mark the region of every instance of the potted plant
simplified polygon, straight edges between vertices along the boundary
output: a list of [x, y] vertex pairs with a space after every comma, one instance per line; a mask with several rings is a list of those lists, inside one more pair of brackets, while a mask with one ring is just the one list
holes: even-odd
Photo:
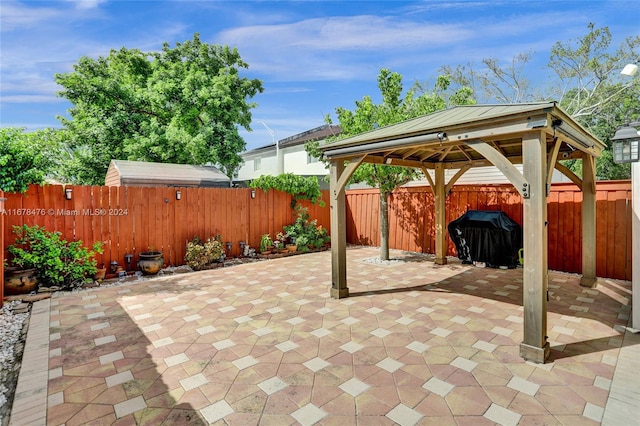
[[14, 226], [13, 231], [17, 236], [15, 243], [7, 248], [12, 257], [12, 264], [24, 269], [34, 268], [37, 277], [41, 285], [53, 288], [69, 289], [83, 284], [86, 279], [93, 276], [97, 271], [97, 262], [94, 257], [96, 253], [102, 253], [102, 245], [99, 241], [90, 248], [83, 246], [82, 240], [70, 242], [63, 239], [60, 232], [49, 232], [44, 227], [23, 225], [24, 226]]
[[264, 234], [261, 236], [260, 245], [260, 250], [261, 254], [269, 254], [271, 251], [270, 247], [274, 246], [273, 245], [273, 241], [270, 236], [270, 234], [266, 233], [268, 234]]
[[296, 238], [294, 237], [289, 237], [290, 244], [286, 244], [286, 248], [291, 252], [296, 252], [297, 250]]
[[94, 280], [100, 282], [105, 279], [107, 270], [107, 268], [102, 264], [100, 269], [99, 267], [94, 275]]

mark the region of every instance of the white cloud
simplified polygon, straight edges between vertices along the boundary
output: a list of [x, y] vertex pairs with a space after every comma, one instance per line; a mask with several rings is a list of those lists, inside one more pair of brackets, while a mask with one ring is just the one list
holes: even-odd
[[84, 10], [95, 9], [101, 4], [106, 2], [106, 0], [67, 0], [75, 4], [76, 8], [79, 9]]
[[0, 6], [1, 14], [0, 19], [2, 32], [8, 32], [18, 28], [29, 28], [34, 27], [43, 22], [47, 22], [53, 20], [59, 16], [61, 11], [53, 7], [38, 7], [40, 8], [27, 7], [19, 3], [10, 1], [4, 3]]
[[225, 43], [240, 46], [259, 46], [270, 50], [291, 48], [298, 49], [313, 49], [323, 51], [334, 51], [373, 50], [404, 47], [414, 47], [426, 43], [441, 45], [453, 44], [469, 38], [474, 34], [461, 25], [443, 24], [433, 24], [388, 17], [360, 15], [349, 17], [337, 17], [308, 19], [289, 24], [257, 25], [232, 29], [220, 33], [218, 39]]

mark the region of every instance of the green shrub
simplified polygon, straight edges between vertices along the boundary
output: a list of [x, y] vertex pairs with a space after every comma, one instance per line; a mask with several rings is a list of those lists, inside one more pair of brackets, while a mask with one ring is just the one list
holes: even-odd
[[12, 256], [12, 264], [25, 269], [34, 268], [42, 286], [59, 286], [63, 289], [69, 289], [82, 284], [86, 278], [94, 275], [97, 271], [97, 262], [94, 258], [96, 253], [102, 253], [102, 245], [99, 241], [90, 248], [84, 247], [82, 241], [67, 242], [60, 232], [49, 232], [44, 227], [23, 225], [13, 227], [13, 231], [17, 236], [15, 243], [7, 248]]
[[313, 176], [307, 177], [287, 173], [275, 176], [269, 175], [263, 175], [251, 181], [249, 185], [252, 188], [257, 188], [262, 189], [266, 192], [270, 189], [279, 190], [292, 195], [291, 207], [295, 208], [298, 200], [308, 199], [313, 205], [317, 203], [324, 208], [325, 203], [321, 200], [322, 194], [319, 185], [317, 177]]
[[194, 270], [198, 271], [203, 269], [215, 262], [217, 262], [224, 258], [224, 248], [219, 234], [217, 237], [207, 239], [205, 243], [197, 237], [194, 237], [187, 245], [185, 259], [186, 264]]
[[330, 238], [326, 229], [320, 225], [317, 225], [317, 220], [311, 220], [306, 207], [298, 205], [295, 209], [297, 214], [296, 219], [293, 224], [284, 226], [284, 230], [289, 238], [297, 244], [300, 251], [304, 251], [304, 247], [310, 246], [316, 248], [321, 248], [325, 243], [330, 241]]

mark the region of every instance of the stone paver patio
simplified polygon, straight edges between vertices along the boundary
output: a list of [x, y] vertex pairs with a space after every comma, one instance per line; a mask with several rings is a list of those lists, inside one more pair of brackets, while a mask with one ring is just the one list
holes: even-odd
[[602, 421], [622, 346], [640, 343], [637, 338], [622, 340], [630, 311], [630, 282], [600, 279], [597, 289], [580, 288], [578, 275], [549, 272], [548, 331], [552, 357], [544, 366], [523, 361], [518, 354], [523, 332], [521, 300], [522, 269], [507, 270], [478, 268], [451, 260], [449, 265], [437, 266], [426, 256], [391, 251], [394, 258], [404, 260], [381, 265], [364, 261], [377, 256], [377, 249], [356, 247], [347, 250], [350, 298], [337, 300], [328, 297], [331, 276], [330, 251], [112, 286], [58, 294], [34, 305], [22, 368], [10, 424], [46, 424], [53, 425], [108, 424], [351, 425], [528, 425], [532, 424], [597, 425]]

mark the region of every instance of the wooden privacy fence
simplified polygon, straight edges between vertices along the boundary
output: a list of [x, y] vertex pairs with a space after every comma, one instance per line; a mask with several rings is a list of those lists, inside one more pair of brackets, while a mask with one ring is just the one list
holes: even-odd
[[[195, 236], [204, 239], [220, 234], [223, 242], [232, 242], [231, 256], [240, 255], [239, 241], [245, 241], [254, 248], [258, 247], [261, 235], [269, 232], [273, 237], [296, 218], [290, 206], [291, 196], [283, 192], [230, 188], [131, 187], [32, 185], [25, 194], [5, 193], [4, 236], [5, 257], [7, 257], [6, 247], [14, 242], [13, 225], [42, 225], [49, 231], [60, 231], [67, 241], [82, 240], [85, 245], [91, 245], [98, 240], [104, 244], [104, 253], [97, 256], [98, 263], [108, 265], [113, 259], [125, 266], [125, 254], [129, 253], [134, 255], [131, 268], [135, 270], [139, 252], [161, 250], [167, 265], [183, 265], [186, 243]], [[330, 222], [328, 201], [326, 207], [302, 202], [309, 210], [310, 217], [328, 229]], [[71, 189], [70, 200], [65, 198], [65, 189]]]
[[[282, 192], [256, 190], [253, 199], [251, 189], [141, 187], [51, 186], [32, 186], [26, 194], [5, 193], [4, 248], [14, 242], [13, 225], [41, 225], [52, 231], [60, 231], [67, 240], [82, 240], [87, 246], [102, 240], [106, 252], [98, 257], [99, 264], [115, 260], [124, 266], [124, 254], [134, 254], [133, 269], [140, 251], [162, 250], [168, 265], [183, 265], [186, 243], [196, 235], [202, 239], [219, 234], [224, 241], [232, 242], [231, 256], [240, 255], [239, 240], [257, 248], [261, 234], [269, 233], [273, 236], [294, 219], [290, 206], [291, 196]], [[631, 185], [629, 181], [603, 181], [597, 183], [597, 276], [631, 280]], [[414, 252], [435, 253], [434, 197], [429, 187], [413, 187], [396, 190], [389, 203], [390, 247]], [[554, 270], [579, 273], [581, 269], [581, 206], [582, 194], [574, 184], [553, 184], [548, 201], [549, 241], [549, 267]], [[522, 225], [522, 199], [511, 185], [455, 186], [447, 199], [447, 224], [470, 209], [504, 211], [515, 221]], [[374, 189], [347, 191], [347, 241], [353, 244], [379, 246], [379, 191]], [[326, 208], [306, 203], [311, 217], [330, 230], [328, 191], [323, 192]], [[448, 237], [448, 255], [456, 256], [455, 247]], [[71, 189], [71, 200], [65, 199], [65, 188]]]
[[[597, 181], [596, 217], [597, 221], [597, 276], [631, 280], [631, 181]], [[548, 201], [548, 238], [549, 269], [577, 273], [581, 272], [582, 253], [581, 246], [581, 210], [582, 192], [573, 184], [553, 184]], [[416, 252], [435, 253], [435, 220], [434, 197], [429, 187], [411, 187], [396, 190], [389, 201], [389, 219], [390, 225], [389, 244], [391, 248]], [[521, 197], [511, 185], [454, 186], [446, 201], [446, 224], [470, 210], [502, 210], [522, 226], [523, 220], [523, 206]], [[379, 227], [379, 190], [347, 190], [347, 241], [351, 243], [376, 246], [380, 244]], [[447, 234], [448, 255], [456, 256], [455, 246]]]

